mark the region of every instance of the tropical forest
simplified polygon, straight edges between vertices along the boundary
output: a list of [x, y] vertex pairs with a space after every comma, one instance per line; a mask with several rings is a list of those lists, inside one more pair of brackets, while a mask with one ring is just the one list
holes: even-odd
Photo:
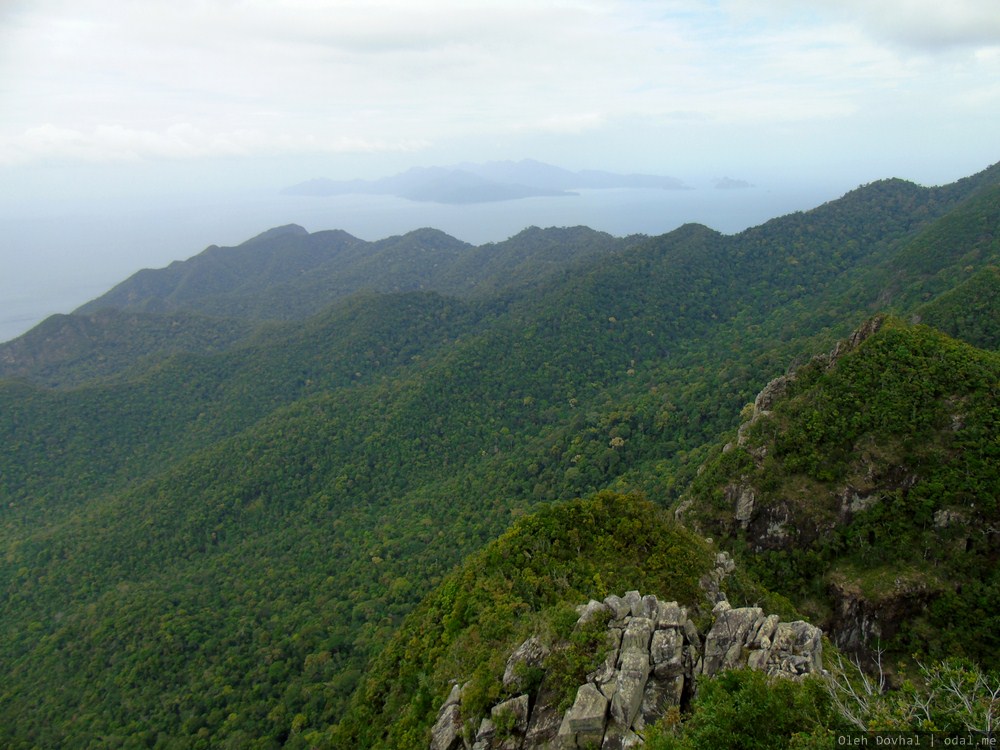
[[370, 242], [335, 228], [312, 232], [292, 224], [130, 277], [71, 314], [53, 316], [0, 348], [0, 746], [14, 750], [65, 748], [442, 750], [825, 748], [881, 742], [993, 746], [1000, 721], [1000, 164], [946, 186], [926, 187], [896, 178], [866, 184], [828, 203], [729, 235], [691, 223], [659, 236], [614, 236], [584, 227], [529, 227], [501, 242], [474, 246], [430, 227]]

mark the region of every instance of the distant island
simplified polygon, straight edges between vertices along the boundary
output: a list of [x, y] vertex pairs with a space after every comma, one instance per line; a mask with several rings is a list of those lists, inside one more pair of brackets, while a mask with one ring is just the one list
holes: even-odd
[[417, 167], [395, 175], [374, 180], [353, 179], [349, 180], [313, 179], [282, 189], [281, 194], [304, 196], [324, 196], [356, 194], [390, 195], [416, 201], [450, 204], [466, 204], [503, 201], [542, 196], [572, 196], [577, 189], [643, 188], [679, 190], [688, 188], [682, 181], [674, 177], [645, 174], [620, 174], [596, 170], [571, 171], [530, 159], [518, 161], [499, 161], [480, 164], [464, 163], [449, 167]]
[[722, 177], [714, 181], [715, 188], [727, 190], [734, 189], [745, 189], [754, 187], [753, 184], [745, 180], [727, 177]]

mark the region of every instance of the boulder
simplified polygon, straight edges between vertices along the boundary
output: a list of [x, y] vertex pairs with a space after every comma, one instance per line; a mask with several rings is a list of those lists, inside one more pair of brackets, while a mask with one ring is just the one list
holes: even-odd
[[448, 697], [442, 707], [458, 704], [460, 703], [462, 688], [458, 683], [453, 685]]
[[609, 608], [602, 602], [594, 600], [590, 600], [587, 604], [576, 607], [579, 614], [578, 625], [585, 624], [589, 622], [601, 613], [609, 611]]
[[477, 731], [475, 736], [476, 742], [486, 742], [488, 746], [491, 742], [496, 733], [496, 727], [490, 718], [483, 718]]
[[675, 602], [659, 602], [656, 617], [656, 628], [660, 629], [667, 628], [682, 628], [684, 622], [687, 618], [687, 613], [685, 608], [681, 607]]
[[627, 651], [624, 648], [614, 695], [611, 701], [611, 715], [622, 729], [631, 727], [638, 714], [642, 704], [644, 690], [650, 673], [649, 656], [648, 652], [635, 650]]
[[684, 682], [683, 674], [675, 677], [662, 680], [652, 677], [647, 681], [644, 691], [639, 715], [634, 722], [635, 731], [642, 732], [645, 726], [654, 723], [664, 715], [669, 707], [679, 705], [682, 697]]
[[[496, 729], [493, 745], [497, 750], [520, 750], [527, 729], [529, 718], [529, 695], [521, 695], [498, 704], [492, 708], [490, 717]], [[507, 731], [503, 731], [506, 727]]]
[[527, 671], [531, 669], [540, 669], [550, 651], [538, 637], [532, 636], [523, 643], [512, 653], [507, 662], [503, 678], [503, 687], [521, 690], [526, 688], [523, 678]]
[[438, 718], [431, 731], [431, 737], [430, 750], [459, 750], [463, 744], [461, 733], [461, 718], [458, 704], [449, 704], [440, 711]]
[[586, 683], [579, 688], [574, 702], [566, 715], [566, 719], [569, 729], [575, 734], [588, 734], [598, 732], [603, 733], [606, 718], [608, 710], [608, 700], [592, 683]]
[[616, 620], [622, 620], [627, 616], [631, 616], [631, 605], [622, 598], [616, 595], [610, 595], [604, 599], [604, 604], [609, 607], [612, 613], [612, 618]]
[[627, 728], [622, 728], [615, 725], [609, 725], [604, 737], [603, 741], [600, 745], [601, 750], [626, 750], [629, 748], [639, 747], [643, 745], [642, 739], [634, 732]]
[[657, 620], [659, 604], [657, 597], [650, 595], [641, 597], [638, 615], [633, 612], [634, 616], [646, 618], [654, 621]]
[[748, 638], [755, 624], [759, 627], [758, 621], [764, 619], [762, 609], [754, 607], [732, 609], [726, 602], [719, 602], [714, 611], [716, 618], [706, 638], [703, 668], [703, 673], [710, 676], [724, 670], [742, 666], [742, 659]]
[[795, 674], [803, 674], [822, 671], [822, 630], [804, 621], [797, 621], [790, 623], [781, 623], [776, 626], [771, 650], [773, 661], [776, 652], [780, 663], [784, 664], [780, 671]]
[[629, 651], [637, 651], [648, 652], [652, 634], [654, 630], [654, 621], [650, 619], [643, 617], [634, 616], [628, 623], [626, 627], [622, 638], [621, 651], [623, 654]]
[[631, 613], [634, 616], [638, 616], [641, 611], [641, 596], [638, 591], [629, 591], [624, 595], [623, 599], [629, 604]]
[[659, 679], [664, 679], [681, 674], [684, 668], [684, 641], [681, 631], [674, 629], [656, 630], [652, 636], [650, 647], [650, 654], [655, 676]]

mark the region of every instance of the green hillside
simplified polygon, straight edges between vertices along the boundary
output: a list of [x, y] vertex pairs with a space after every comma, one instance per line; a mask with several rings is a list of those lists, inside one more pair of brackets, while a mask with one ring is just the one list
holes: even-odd
[[565, 636], [576, 621], [575, 604], [635, 586], [679, 602], [695, 604], [700, 600], [699, 578], [712, 569], [712, 555], [707, 545], [642, 496], [602, 493], [587, 499], [555, 504], [515, 523], [512, 529], [469, 558], [423, 600], [374, 661], [344, 720], [327, 736], [316, 736], [310, 740], [329, 747], [386, 748], [421, 747], [438, 709], [456, 679], [468, 684], [466, 704], [491, 705], [501, 694], [500, 680], [508, 654], [529, 635], [552, 629]]
[[185, 261], [176, 261], [165, 269], [141, 271], [100, 297], [81, 307], [78, 312], [91, 313], [108, 307], [159, 312], [186, 310], [214, 316], [259, 319], [299, 319], [314, 314], [338, 299], [359, 291], [398, 292], [429, 290], [458, 295], [489, 293], [530, 285], [577, 259], [599, 257], [631, 242], [583, 227], [568, 229], [528, 229], [503, 242], [474, 247], [437, 230], [425, 228], [374, 242], [366, 242], [339, 230], [310, 233], [296, 224], [272, 229], [236, 247], [212, 247]]
[[0, 374], [9, 379], [23, 378], [51, 388], [70, 388], [91, 381], [116, 377], [127, 379], [129, 373], [140, 369], [147, 363], [182, 353], [210, 353], [222, 351], [253, 334], [256, 324], [245, 320], [208, 318], [186, 312], [156, 314], [122, 311], [115, 308], [106, 308], [93, 314], [55, 315], [45, 320], [26, 335], [0, 345]]
[[[0, 655], [0, 738], [9, 747], [306, 747], [305, 737], [397, 737], [403, 747], [423, 731], [446, 678], [418, 615], [392, 640], [407, 614], [442, 607], [439, 585], [483, 567], [485, 579], [467, 583], [483, 602], [495, 594], [491, 553], [533, 537], [538, 521], [557, 526], [585, 506], [597, 521], [576, 546], [592, 550], [593, 570], [573, 556], [553, 558], [552, 589], [518, 593], [506, 603], [538, 613], [615, 581], [675, 597], [676, 558], [640, 571], [608, 536], [608, 505], [625, 502], [640, 528], [661, 528], [664, 540], [692, 537], [639, 500], [593, 499], [548, 512], [550, 505], [608, 490], [640, 490], [661, 509], [677, 501], [723, 434], [739, 425], [741, 408], [773, 377], [831, 347], [879, 308], [923, 319], [978, 346], [995, 341], [994, 296], [997, 249], [987, 220], [998, 201], [996, 167], [949, 187], [923, 188], [900, 181], [875, 182], [829, 204], [728, 237], [693, 224], [659, 237], [616, 239], [588, 229], [527, 230], [506, 242], [474, 248], [430, 229], [372, 244], [334, 233], [280, 227], [236, 248], [212, 248], [192, 260], [139, 274], [76, 316], [46, 323], [0, 351], [9, 378], [0, 384]], [[933, 391], [987, 406], [962, 419], [989, 435], [993, 356], [930, 332], [894, 324], [875, 337], [918, 336], [900, 345], [950, 373], [970, 380]], [[788, 552], [777, 569], [747, 561], [768, 585], [821, 617], [830, 613], [821, 587], [850, 573], [833, 553]], [[881, 390], [896, 374], [925, 367], [885, 356], [869, 365], [867, 385], [885, 398], [884, 420], [916, 433], [945, 414], [906, 383]], [[853, 449], [850, 444], [820, 442], [802, 466], [830, 470]], [[925, 461], [952, 468], [942, 482], [957, 481], [959, 471], [942, 458], [973, 431], [929, 447]], [[686, 495], [715, 497], [711, 484], [741, 451], [729, 451]], [[993, 457], [987, 439], [979, 464], [966, 464], [967, 481], [990, 487]], [[692, 514], [706, 528], [730, 529], [734, 510]], [[390, 665], [405, 637], [422, 678]], [[957, 637], [946, 617], [929, 614], [944, 653]], [[497, 606], [495, 644], [520, 633]], [[392, 693], [381, 714], [355, 689]], [[452, 635], [455, 639], [489, 609], [482, 603]], [[984, 581], [989, 552], [969, 556]], [[881, 462], [903, 450], [893, 444], [870, 453]], [[819, 560], [834, 566], [808, 578], [805, 565]], [[477, 554], [515, 523], [515, 533]], [[930, 643], [920, 631], [904, 643]]]
[[917, 319], [954, 337], [973, 344], [981, 348], [996, 350], [1000, 349], [1000, 269], [995, 266], [986, 266], [952, 288], [944, 292], [927, 304], [918, 309]]
[[898, 654], [938, 658], [961, 655], [997, 669], [998, 541], [995, 531], [1000, 515], [1000, 356], [951, 339], [929, 328], [875, 320], [869, 336], [829, 357], [819, 357], [770, 387], [748, 411], [738, 439], [716, 453], [684, 497], [684, 519], [734, 549], [763, 582], [787, 593], [845, 648], [865, 652], [880, 646]]

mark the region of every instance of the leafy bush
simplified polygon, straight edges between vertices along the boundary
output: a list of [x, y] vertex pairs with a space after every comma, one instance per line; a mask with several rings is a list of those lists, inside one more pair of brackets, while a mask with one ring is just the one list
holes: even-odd
[[778, 678], [771, 678], [761, 672], [749, 670], [733, 670], [699, 681], [697, 696], [691, 707], [690, 716], [678, 723], [675, 719], [659, 722], [651, 731], [646, 745], [649, 750], [781, 750], [788, 748], [831, 747], [829, 729], [841, 722], [832, 710], [828, 695], [820, 678], [810, 678], [801, 682]]

